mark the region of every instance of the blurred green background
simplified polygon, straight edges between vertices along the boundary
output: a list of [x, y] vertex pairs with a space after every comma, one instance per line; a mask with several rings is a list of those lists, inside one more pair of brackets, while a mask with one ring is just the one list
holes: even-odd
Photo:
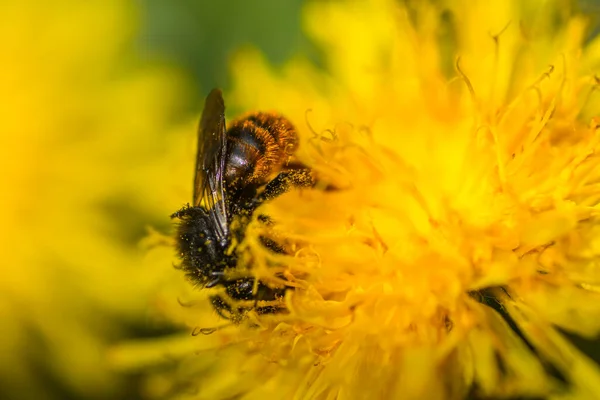
[[178, 0], [166, 2], [158, 0], [138, 0], [141, 7], [143, 24], [139, 39], [139, 47], [142, 53], [151, 59], [165, 61], [178, 65], [191, 75], [201, 90], [196, 93], [202, 98], [212, 87], [228, 88], [228, 62], [233, 52], [241, 47], [250, 46], [258, 48], [274, 66], [279, 66], [292, 56], [302, 54], [318, 65], [321, 59], [319, 51], [303, 33], [302, 26], [302, 0], [255, 0], [251, 1], [231, 0], [226, 2], [187, 0]]
[[[251, 1], [231, 0], [224, 2], [197, 0], [177, 0], [166, 2], [158, 0], [138, 0], [144, 24], [139, 40], [140, 49], [148, 57], [167, 60], [182, 67], [193, 76], [198, 85], [205, 89], [199, 94], [206, 93], [213, 87], [228, 87], [228, 70], [227, 63], [231, 53], [241, 46], [251, 45], [260, 49], [272, 64], [279, 65], [292, 56], [300, 53], [316, 64], [321, 66], [322, 54], [302, 32], [302, 0], [255, 0]], [[600, 0], [579, 0], [581, 10], [597, 21], [600, 16]]]

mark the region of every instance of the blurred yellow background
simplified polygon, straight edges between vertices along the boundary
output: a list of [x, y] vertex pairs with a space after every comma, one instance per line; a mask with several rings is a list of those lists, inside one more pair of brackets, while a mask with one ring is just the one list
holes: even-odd
[[[320, 52], [302, 35], [301, 0], [210, 1], [194, 0], [124, 2], [116, 0], [65, 1], [7, 1], [0, 2], [0, 36], [2, 40], [0, 86], [3, 101], [0, 110], [1, 214], [0, 345], [0, 399], [141, 399], [137, 376], [117, 374], [107, 365], [106, 352], [112, 344], [129, 339], [160, 336], [179, 329], [155, 317], [151, 302], [167, 281], [181, 283], [182, 277], [171, 266], [170, 250], [165, 250], [163, 263], [145, 258], [149, 228], [168, 235], [172, 227], [168, 216], [190, 199], [196, 123], [204, 95], [213, 87], [229, 88], [227, 63], [238, 47], [257, 46], [275, 66], [300, 52], [319, 66]], [[597, 2], [584, 4], [594, 13]]]

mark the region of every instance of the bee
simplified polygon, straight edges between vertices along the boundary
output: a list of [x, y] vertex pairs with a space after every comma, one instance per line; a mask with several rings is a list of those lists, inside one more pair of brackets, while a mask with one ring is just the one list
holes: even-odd
[[[260, 281], [256, 282], [254, 277], [228, 278], [226, 271], [236, 268], [238, 257], [236, 250], [228, 251], [233, 242], [240, 243], [244, 236], [245, 227], [258, 206], [280, 195], [293, 187], [308, 187], [315, 183], [310, 169], [293, 158], [299, 143], [296, 130], [290, 121], [278, 114], [258, 112], [246, 115], [236, 120], [227, 129], [225, 122], [225, 106], [221, 91], [214, 88], [207, 97], [198, 128], [198, 146], [193, 187], [193, 203], [172, 214], [171, 218], [179, 220], [176, 241], [177, 250], [181, 261], [181, 268], [193, 283], [204, 288], [223, 287], [224, 294], [215, 295], [210, 298], [213, 307], [224, 319], [239, 320], [241, 315], [253, 308], [260, 314], [281, 312], [283, 307], [268, 305], [258, 306], [259, 302], [277, 303], [285, 294], [287, 287], [273, 287]], [[261, 238], [264, 245], [272, 251], [283, 253], [283, 248], [270, 239]], [[254, 307], [234, 305], [249, 301], [253, 301]], [[231, 223], [237, 216], [237, 223]]]

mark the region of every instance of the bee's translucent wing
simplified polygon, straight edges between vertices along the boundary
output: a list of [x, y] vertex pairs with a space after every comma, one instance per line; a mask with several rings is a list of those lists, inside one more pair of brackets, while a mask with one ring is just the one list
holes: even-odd
[[225, 106], [221, 91], [214, 88], [209, 94], [206, 99], [198, 131], [198, 147], [194, 182], [193, 201], [194, 206], [204, 205], [215, 224], [217, 237], [222, 240], [226, 239], [227, 229], [227, 214], [225, 202], [224, 177], [226, 150]]

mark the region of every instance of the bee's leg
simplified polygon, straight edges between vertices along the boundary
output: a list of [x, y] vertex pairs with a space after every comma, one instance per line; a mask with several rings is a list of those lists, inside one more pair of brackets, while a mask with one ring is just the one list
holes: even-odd
[[293, 187], [310, 187], [314, 185], [315, 181], [312, 171], [306, 167], [301, 169], [293, 169], [280, 172], [273, 180], [268, 183], [262, 193], [256, 198], [256, 206], [260, 205], [263, 202], [277, 197], [288, 191]]
[[180, 218], [181, 218], [190, 214], [190, 211], [188, 211], [192, 208], [187, 204], [179, 210], [172, 214], [170, 216], [171, 219]]
[[270, 314], [280, 312], [286, 308], [284, 307], [274, 305], [258, 307], [258, 302], [262, 300], [272, 301], [273, 300], [278, 300], [282, 299], [285, 295], [287, 288], [272, 288], [263, 284], [264, 283], [259, 282], [258, 290], [254, 298], [254, 310], [259, 314]]
[[[263, 245], [264, 246], [275, 253], [281, 254], [285, 254], [285, 249], [275, 241], [273, 239], [263, 236], [259, 236], [259, 239]], [[272, 222], [266, 216], [262, 215], [258, 217], [260, 221], [268, 225]]]
[[318, 180], [312, 170], [307, 166], [297, 161], [286, 164], [285, 169], [266, 185], [262, 193], [255, 200], [257, 206], [263, 202], [277, 197], [293, 188], [310, 187], [314, 187], [318, 184], [321, 189], [327, 191], [334, 191], [338, 189], [334, 186]]
[[[284, 297], [287, 288], [272, 288], [259, 281], [256, 293], [254, 290], [255, 282], [254, 278], [244, 278], [233, 281], [226, 282], [226, 293], [229, 298], [239, 301], [255, 300], [252, 309], [257, 310], [258, 314], [272, 313], [282, 309], [282, 307], [274, 306], [270, 306], [258, 307], [258, 301], [275, 301]], [[240, 317], [247, 308], [238, 308], [236, 313], [220, 296], [213, 296], [211, 300], [214, 307], [220, 315], [224, 318], [232, 320]]]
[[211, 296], [209, 299], [214, 309], [221, 318], [228, 320], [235, 320], [235, 315], [231, 307], [228, 303], [224, 301], [222, 297], [218, 295], [214, 296]]

